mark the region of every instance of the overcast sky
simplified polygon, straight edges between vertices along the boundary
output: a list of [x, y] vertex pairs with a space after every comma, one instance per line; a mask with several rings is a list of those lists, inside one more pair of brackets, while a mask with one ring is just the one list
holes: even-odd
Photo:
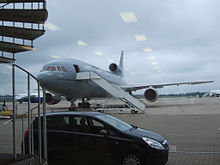
[[[220, 4], [220, 0], [115, 0], [52, 0], [47, 2], [47, 6], [49, 14], [46, 25], [46, 34], [34, 41], [35, 51], [16, 54], [16, 63], [36, 75], [44, 64], [55, 58], [76, 58], [92, 64], [107, 70], [110, 62], [118, 62], [121, 50], [124, 49], [125, 74], [128, 84], [148, 84], [203, 80], [214, 80], [216, 83], [197, 85], [193, 86], [167, 87], [159, 90], [160, 93], [181, 93], [199, 91], [208, 91], [214, 89], [220, 89], [220, 77], [219, 73], [220, 55], [220, 12], [219, 8]], [[11, 71], [7, 65], [0, 64], [0, 94], [11, 94]], [[16, 93], [24, 93], [27, 87], [23, 84], [27, 81], [25, 75], [21, 72], [16, 72]], [[124, 20], [126, 16], [129, 20]], [[37, 88], [33, 85], [32, 89]]]

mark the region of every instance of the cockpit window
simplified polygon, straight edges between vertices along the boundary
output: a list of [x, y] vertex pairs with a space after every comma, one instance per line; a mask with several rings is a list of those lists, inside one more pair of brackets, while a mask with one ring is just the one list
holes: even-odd
[[67, 72], [66, 68], [63, 66], [61, 66], [63, 72]]
[[47, 66], [43, 66], [40, 72], [45, 71], [46, 67]]
[[46, 71], [54, 71], [63, 72], [67, 72], [66, 68], [63, 66], [59, 66], [49, 65], [47, 66], [43, 66], [43, 69], [42, 67], [41, 72]]
[[48, 65], [47, 70], [52, 71], [56, 71], [56, 67], [54, 66], [49, 66]]
[[61, 67], [60, 66], [56, 66], [57, 71], [62, 71]]

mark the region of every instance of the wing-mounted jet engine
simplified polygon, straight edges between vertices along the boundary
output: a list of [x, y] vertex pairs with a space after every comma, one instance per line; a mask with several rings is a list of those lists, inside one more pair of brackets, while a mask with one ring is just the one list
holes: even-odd
[[57, 95], [49, 94], [51, 93], [46, 93], [46, 95], [45, 100], [47, 104], [52, 105], [56, 104], [61, 101], [61, 96]]
[[145, 99], [149, 101], [150, 102], [154, 102], [158, 99], [158, 95], [157, 91], [153, 88], [149, 88], [147, 89], [146, 89], [144, 93]]
[[120, 66], [116, 65], [118, 64], [112, 63], [109, 65], [109, 70], [113, 73], [118, 74], [122, 74], [122, 68], [121, 70]]

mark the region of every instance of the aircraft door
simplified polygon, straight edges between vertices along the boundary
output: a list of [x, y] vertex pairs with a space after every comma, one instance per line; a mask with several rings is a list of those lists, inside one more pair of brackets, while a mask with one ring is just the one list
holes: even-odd
[[74, 64], [73, 66], [74, 66], [76, 73], [82, 72], [81, 71], [80, 69], [79, 66]]

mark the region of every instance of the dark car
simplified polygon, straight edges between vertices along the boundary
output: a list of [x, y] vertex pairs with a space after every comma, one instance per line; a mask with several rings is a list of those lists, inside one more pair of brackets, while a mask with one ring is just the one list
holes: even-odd
[[[164, 164], [167, 162], [169, 149], [167, 142], [164, 138], [157, 134], [128, 124], [127, 123], [109, 115], [103, 113], [93, 112], [58, 112], [56, 113], [51, 113], [46, 115], [47, 121], [48, 155], [49, 164], [59, 164], [63, 163], [74, 164], [116, 164], [127, 165], [132, 164], [136, 165], [145, 164], [151, 165], [160, 164]], [[34, 127], [34, 140], [35, 146], [37, 146], [37, 131], [38, 123], [37, 117], [33, 123]], [[28, 148], [28, 138], [26, 132], [25, 143], [26, 151]], [[38, 146], [34, 148], [37, 151]]]

